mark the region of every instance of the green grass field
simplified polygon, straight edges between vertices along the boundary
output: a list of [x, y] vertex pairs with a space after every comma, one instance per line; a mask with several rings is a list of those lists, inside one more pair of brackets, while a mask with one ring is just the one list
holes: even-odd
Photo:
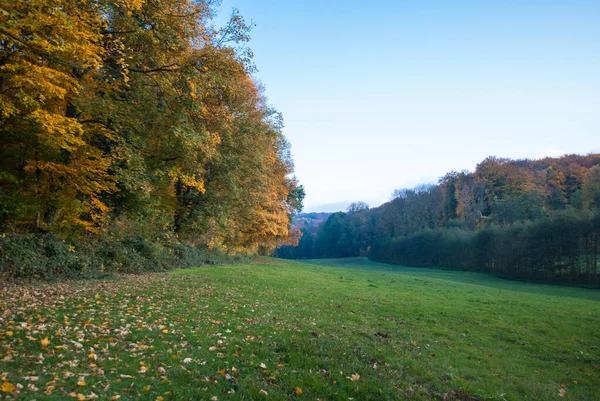
[[368, 400], [406, 399], [425, 400], [600, 400], [600, 290], [512, 282], [480, 274], [397, 267], [373, 263], [361, 258], [311, 261], [300, 263], [264, 258], [251, 264], [192, 269], [160, 274], [120, 277], [112, 279], [26, 285], [4, 285], [0, 290], [0, 398], [36, 399], [171, 400], [279, 399]]

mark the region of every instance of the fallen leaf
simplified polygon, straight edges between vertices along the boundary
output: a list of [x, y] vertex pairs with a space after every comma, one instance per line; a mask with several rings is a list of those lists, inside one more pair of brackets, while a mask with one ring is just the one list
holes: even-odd
[[13, 392], [16, 388], [14, 385], [7, 381], [4, 381], [1, 387], [1, 391], [7, 393]]

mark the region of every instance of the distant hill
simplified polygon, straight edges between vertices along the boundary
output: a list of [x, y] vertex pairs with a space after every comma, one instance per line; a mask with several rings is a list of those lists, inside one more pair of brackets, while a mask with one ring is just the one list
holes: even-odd
[[314, 212], [312, 213], [302, 213], [293, 217], [292, 222], [292, 227], [299, 229], [302, 233], [302, 237], [298, 246], [282, 246], [275, 250], [274, 256], [282, 258], [292, 259], [300, 257], [301, 258], [305, 258], [312, 254], [312, 250], [316, 239], [316, 234], [320, 228], [328, 219], [333, 214], [322, 212], [323, 213]]
[[312, 213], [302, 213], [297, 215], [293, 217], [292, 225], [302, 230], [311, 231], [315, 231], [313, 230], [327, 220], [332, 213], [323, 213], [314, 212]]

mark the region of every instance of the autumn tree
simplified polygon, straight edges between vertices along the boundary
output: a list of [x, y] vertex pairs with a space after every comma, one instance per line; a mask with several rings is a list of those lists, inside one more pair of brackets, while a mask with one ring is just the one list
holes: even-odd
[[596, 209], [600, 209], [600, 165], [597, 165], [587, 171], [584, 176], [582, 182], [582, 194], [583, 206], [587, 209], [591, 210]]
[[279, 114], [269, 106], [263, 91], [252, 76], [251, 53], [244, 49], [250, 28], [236, 11], [222, 30], [212, 28], [213, 3], [203, 0], [119, 0], [35, 1], [2, 4], [0, 32], [0, 131], [3, 137], [0, 146], [0, 223], [22, 231], [37, 229], [65, 235], [90, 231], [106, 236], [111, 231], [167, 240], [173, 238], [229, 252], [266, 252], [278, 243], [298, 241], [299, 232], [291, 230], [290, 217], [302, 208], [303, 190], [293, 175], [293, 164]]
[[413, 188], [394, 190], [391, 201], [366, 211], [352, 206], [347, 213], [332, 214], [311, 239], [312, 248], [304, 246], [294, 251], [287, 249], [283, 256], [307, 257], [306, 251], [318, 257], [356, 256], [366, 254], [372, 259], [385, 262], [417, 266], [433, 266], [486, 271], [513, 277], [523, 277], [556, 281], [568, 280], [593, 282], [600, 279], [598, 275], [599, 232], [597, 206], [600, 202], [599, 155], [568, 156], [538, 160], [516, 160], [488, 158], [478, 165], [474, 172], [451, 172], [440, 179], [437, 185], [424, 185]]
[[3, 192], [19, 197], [19, 204], [2, 202], [4, 223], [47, 230], [79, 225], [94, 231], [105, 218], [108, 208], [102, 198], [115, 190], [114, 179], [107, 174], [111, 160], [102, 151], [91, 144], [94, 135], [106, 135], [103, 131], [89, 132], [77, 117], [76, 99], [94, 83], [95, 77], [102, 64], [104, 52], [101, 41], [102, 20], [98, 3], [86, 1], [33, 1], [24, 2], [5, 2], [2, 6], [0, 33], [0, 132], [2, 140], [0, 144], [1, 184]]

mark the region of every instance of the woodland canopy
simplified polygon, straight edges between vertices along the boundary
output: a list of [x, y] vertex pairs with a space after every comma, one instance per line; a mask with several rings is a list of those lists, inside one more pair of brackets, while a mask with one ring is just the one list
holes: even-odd
[[474, 172], [449, 172], [435, 184], [393, 191], [392, 200], [376, 208], [369, 209], [362, 203], [352, 204], [347, 213], [334, 213], [322, 224], [299, 226], [304, 235], [297, 246], [283, 246], [277, 250], [277, 255], [288, 258], [309, 258], [366, 256], [377, 261], [412, 266], [435, 267], [483, 271], [510, 277], [530, 278], [551, 281], [598, 282], [600, 278], [598, 266], [600, 250], [600, 155], [592, 154], [584, 156], [573, 155], [535, 160], [513, 160], [490, 157], [478, 164]]
[[[282, 116], [268, 105], [262, 87], [253, 77], [252, 53], [246, 48], [250, 27], [235, 10], [224, 28], [214, 28], [214, 7], [209, 0], [11, 0], [1, 3], [0, 18], [0, 230], [7, 235], [42, 233], [60, 241], [73, 241], [80, 244], [106, 239], [140, 238], [158, 244], [181, 243], [231, 254], [270, 252], [279, 243], [296, 241], [290, 225], [291, 215], [302, 207], [303, 190], [294, 177], [289, 145], [282, 133]], [[6, 260], [7, 244], [1, 250]]]

